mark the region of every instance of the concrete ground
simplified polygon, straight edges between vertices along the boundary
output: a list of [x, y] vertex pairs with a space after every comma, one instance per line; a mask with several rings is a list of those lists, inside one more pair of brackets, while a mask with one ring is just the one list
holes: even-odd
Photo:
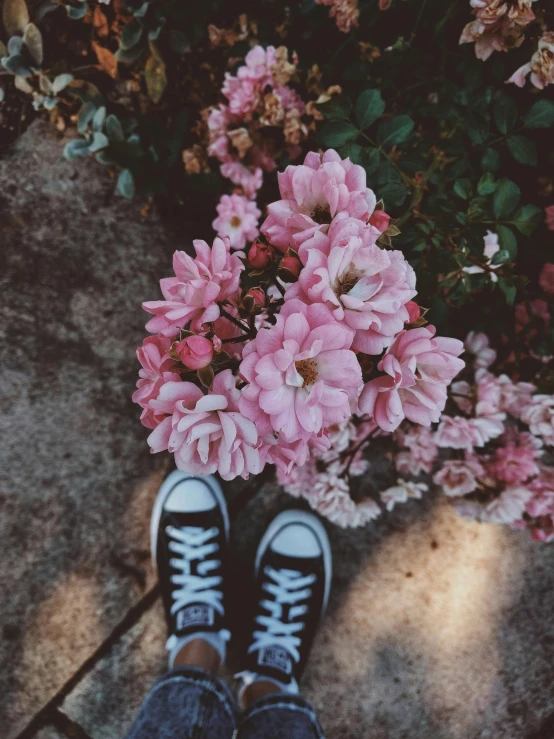
[[[157, 280], [169, 270], [171, 252], [184, 243], [153, 215], [141, 215], [141, 205], [115, 198], [104, 168], [92, 161], [63, 162], [63, 142], [47, 125], [35, 122], [0, 166], [1, 391], [0, 565], [0, 735], [6, 739], [24, 738], [51, 739], [112, 739], [123, 736], [146, 691], [165, 669], [165, 629], [154, 576], [149, 560], [148, 527], [151, 504], [171, 460], [149, 455], [131, 396], [137, 369], [134, 352], [144, 333], [140, 300], [157, 296]], [[554, 547], [530, 542], [525, 534], [459, 520], [448, 506], [432, 496], [409, 504], [362, 530], [343, 531], [329, 525], [335, 563], [335, 581], [329, 612], [320, 631], [303, 684], [303, 692], [315, 704], [328, 739], [548, 739], [554, 737]], [[239, 638], [231, 649], [228, 676], [239, 667], [243, 599], [240, 594], [258, 538], [272, 515], [292, 502], [271, 481], [226, 485], [234, 520], [236, 593], [231, 615]]]

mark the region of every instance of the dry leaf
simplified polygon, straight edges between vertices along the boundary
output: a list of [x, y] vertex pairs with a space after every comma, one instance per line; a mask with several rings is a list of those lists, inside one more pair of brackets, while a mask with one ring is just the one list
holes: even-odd
[[93, 19], [93, 26], [95, 27], [97, 35], [100, 37], [106, 37], [109, 33], [109, 29], [107, 19], [105, 15], [101, 10], [99, 5], [96, 5], [94, 10]]
[[93, 49], [98, 59], [101, 68], [115, 80], [117, 76], [117, 61], [114, 54], [110, 51], [102, 46], [97, 42], [93, 40], [92, 45]]

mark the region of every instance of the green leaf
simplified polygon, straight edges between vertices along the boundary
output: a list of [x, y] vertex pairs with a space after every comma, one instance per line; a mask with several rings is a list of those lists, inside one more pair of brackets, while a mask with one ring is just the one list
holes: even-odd
[[494, 265], [499, 265], [504, 263], [510, 260], [510, 255], [507, 250], [501, 249], [492, 256], [491, 263]]
[[517, 240], [511, 228], [504, 225], [498, 225], [496, 228], [496, 232], [498, 236], [500, 246], [502, 250], [507, 252], [512, 260], [517, 256]]
[[385, 109], [385, 103], [382, 98], [379, 90], [372, 89], [370, 90], [364, 90], [359, 96], [356, 102], [355, 109], [355, 114], [361, 130], [365, 130], [381, 116]]
[[88, 9], [88, 5], [84, 2], [81, 6], [77, 7], [67, 5], [65, 6], [67, 11], [68, 16], [72, 19], [76, 20], [81, 19], [86, 15]]
[[471, 181], [468, 179], [458, 179], [454, 184], [453, 190], [456, 195], [464, 200], [468, 200], [471, 196], [472, 190]]
[[502, 94], [496, 101], [494, 107], [494, 119], [497, 127], [501, 133], [506, 134], [510, 132], [513, 128], [517, 119], [518, 113], [517, 105], [509, 96]]
[[2, 64], [7, 71], [14, 75], [22, 77], [27, 77], [32, 76], [32, 71], [27, 66], [25, 59], [19, 55], [7, 57], [2, 58]]
[[484, 196], [492, 194], [496, 188], [496, 182], [494, 176], [491, 172], [485, 172], [478, 182], [477, 188], [478, 194]]
[[377, 141], [380, 148], [391, 147], [406, 140], [412, 132], [414, 127], [414, 122], [410, 116], [406, 115], [400, 115], [390, 119], [383, 119], [379, 125], [377, 135]]
[[519, 187], [513, 182], [504, 177], [498, 183], [493, 198], [493, 208], [495, 216], [499, 220], [504, 220], [513, 213], [519, 201], [520, 195]]
[[64, 149], [64, 155], [66, 159], [71, 160], [75, 159], [79, 156], [83, 156], [89, 153], [89, 144], [86, 140], [80, 139], [76, 139], [68, 142]]
[[122, 31], [120, 41], [120, 48], [124, 50], [132, 49], [141, 39], [143, 31], [143, 26], [141, 20], [134, 18], [125, 25]]
[[134, 179], [132, 173], [129, 169], [124, 169], [119, 173], [117, 181], [117, 190], [124, 198], [128, 199], [132, 199], [135, 194], [135, 184]]
[[519, 135], [513, 135], [507, 138], [507, 145], [509, 150], [515, 159], [522, 164], [536, 166], [537, 162], [537, 149], [535, 143], [527, 137]]
[[118, 118], [113, 114], [107, 116], [105, 124], [105, 129], [108, 136], [111, 141], [120, 142], [124, 141], [125, 138], [122, 126]]
[[319, 111], [320, 111], [326, 120], [347, 120], [350, 114], [352, 108], [352, 104], [350, 98], [344, 94], [334, 95], [327, 101], [317, 106]]
[[505, 278], [500, 278], [498, 283], [501, 290], [504, 294], [509, 305], [513, 305], [514, 303], [517, 291], [516, 287], [512, 284], [508, 282]]
[[399, 206], [403, 204], [408, 194], [408, 190], [406, 186], [399, 182], [390, 182], [379, 188], [379, 195], [383, 200], [387, 207], [395, 206]]
[[33, 23], [29, 23], [26, 27], [23, 37], [23, 41], [29, 52], [34, 62], [39, 68], [42, 63], [43, 59], [43, 41], [41, 32]]
[[488, 120], [487, 120], [481, 116], [473, 115], [469, 117], [464, 126], [467, 134], [473, 143], [479, 145], [484, 143], [488, 137], [490, 128]]
[[89, 124], [93, 119], [97, 109], [97, 106], [93, 103], [89, 101], [84, 103], [81, 107], [78, 113], [77, 120], [77, 131], [82, 134], [87, 130]]
[[322, 145], [334, 148], [339, 147], [350, 141], [356, 139], [359, 134], [359, 130], [352, 124], [346, 121], [329, 121], [324, 124], [319, 131], [317, 136], [318, 140]]
[[30, 19], [29, 14], [25, 0], [4, 0], [2, 10], [2, 17], [4, 26], [9, 36], [17, 34], [22, 34]]
[[93, 153], [105, 148], [109, 146], [109, 141], [105, 134], [95, 131], [93, 135], [92, 141], [89, 146], [89, 152]]
[[496, 172], [500, 165], [500, 156], [497, 151], [491, 148], [487, 148], [483, 154], [481, 161], [481, 167], [484, 172]]
[[148, 58], [145, 67], [145, 75], [146, 83], [149, 95], [154, 103], [159, 103], [167, 86], [166, 65], [153, 55]]
[[520, 232], [526, 236], [530, 236], [538, 224], [542, 222], [544, 215], [542, 209], [529, 203], [528, 205], [522, 206], [513, 217], [513, 223]]
[[68, 73], [63, 73], [56, 76], [52, 84], [52, 89], [55, 94], [59, 93], [67, 87], [73, 80], [73, 76]]
[[554, 101], [543, 98], [533, 104], [524, 117], [524, 122], [527, 127], [532, 128], [546, 128], [554, 125]]
[[100, 106], [95, 113], [92, 120], [92, 130], [96, 132], [100, 132], [103, 128], [106, 117], [106, 106]]

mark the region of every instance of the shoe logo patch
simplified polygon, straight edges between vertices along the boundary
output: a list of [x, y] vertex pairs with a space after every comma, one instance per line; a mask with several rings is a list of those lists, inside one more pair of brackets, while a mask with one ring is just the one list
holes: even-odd
[[260, 665], [278, 670], [288, 675], [292, 674], [292, 663], [289, 654], [281, 648], [277, 647], [268, 647], [261, 650], [259, 654], [258, 663]]
[[196, 605], [191, 605], [178, 612], [176, 622], [178, 632], [179, 631], [194, 626], [212, 626], [214, 622], [214, 610], [209, 606], [201, 604]]

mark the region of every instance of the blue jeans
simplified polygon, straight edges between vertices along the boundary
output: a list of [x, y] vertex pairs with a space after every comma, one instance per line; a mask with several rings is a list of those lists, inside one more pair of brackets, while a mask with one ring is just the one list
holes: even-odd
[[201, 669], [193, 667], [180, 667], [171, 671], [154, 686], [145, 700], [126, 739], [234, 739], [325, 739], [313, 709], [301, 696], [282, 693], [276, 693], [265, 696], [252, 703], [246, 711], [239, 715], [238, 709], [229, 690], [224, 684]]

